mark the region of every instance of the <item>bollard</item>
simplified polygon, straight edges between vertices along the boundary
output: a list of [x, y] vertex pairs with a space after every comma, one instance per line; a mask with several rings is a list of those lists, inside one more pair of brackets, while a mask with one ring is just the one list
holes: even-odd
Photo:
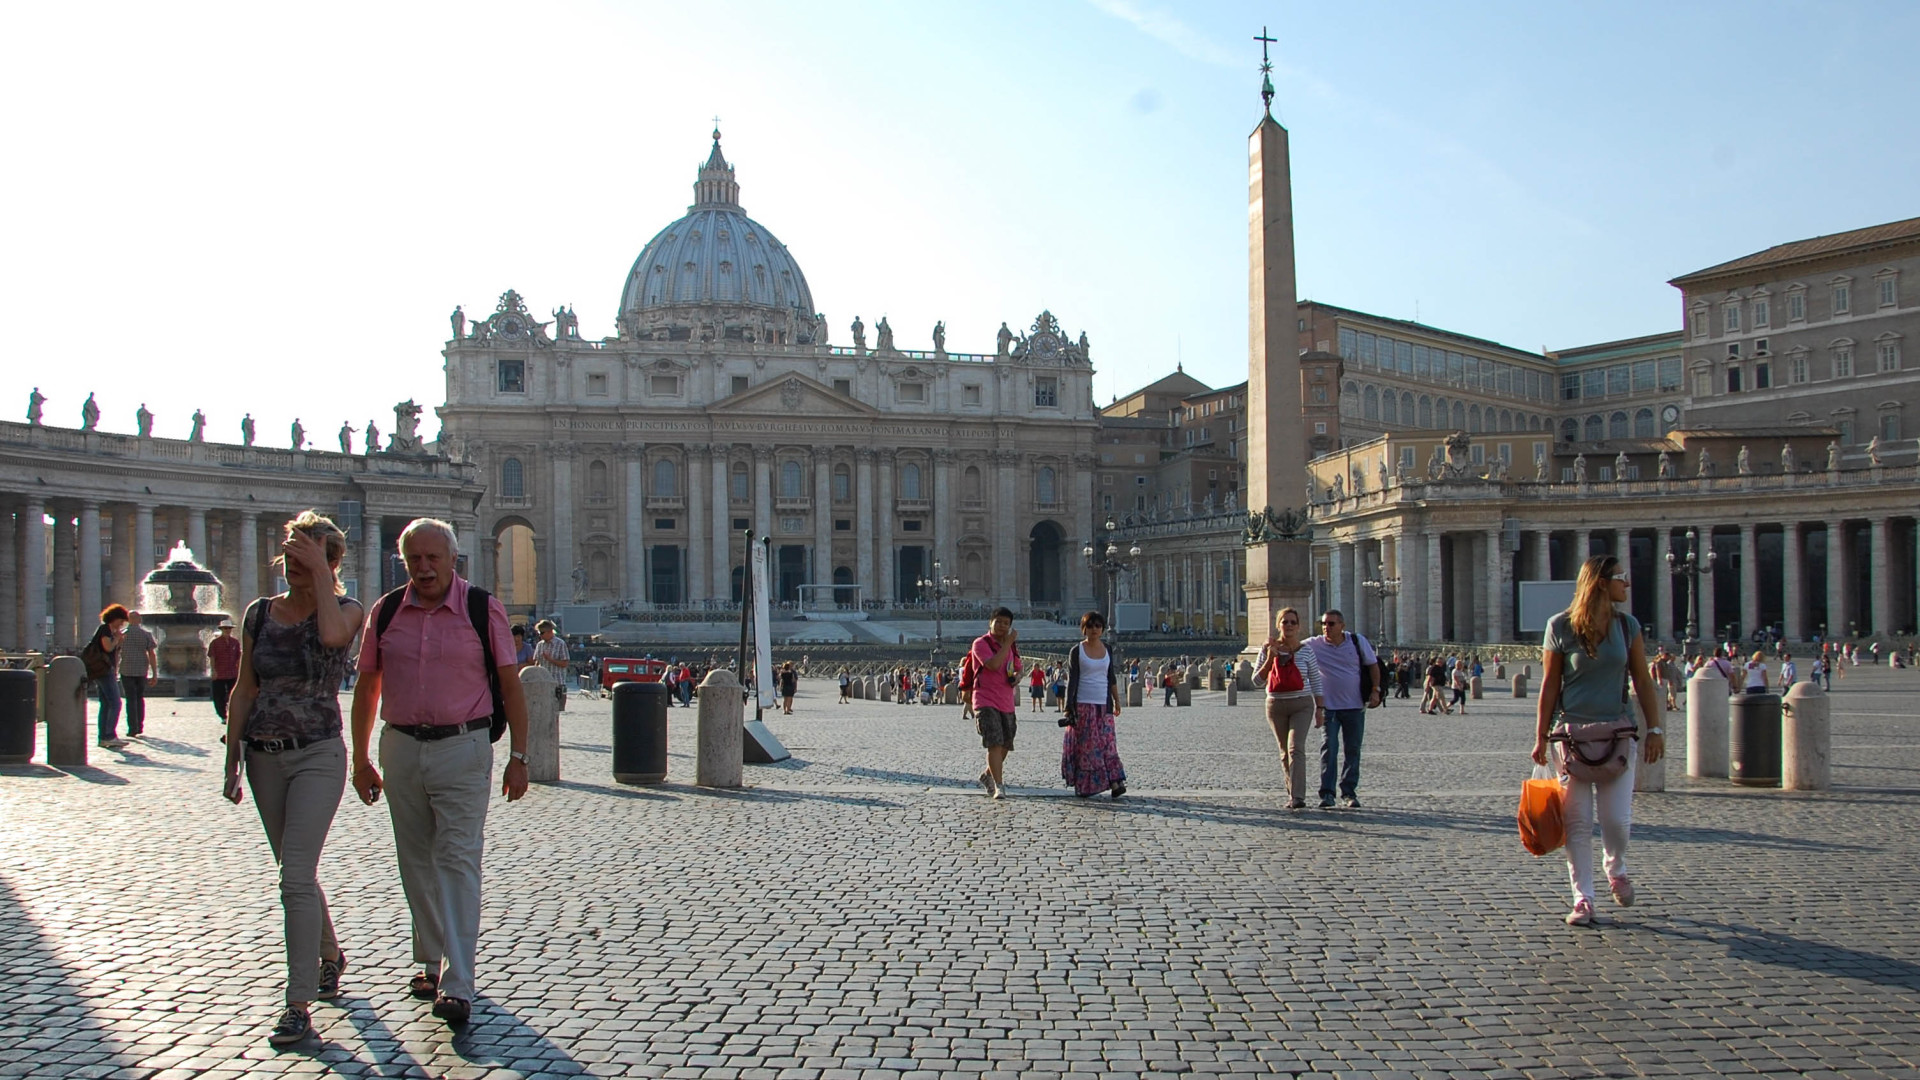
[[1222, 663], [1218, 661], [1210, 661], [1207, 666], [1207, 688], [1212, 691], [1219, 691], [1226, 688], [1226, 678]]
[[1785, 698], [1783, 724], [1784, 749], [1782, 787], [1786, 790], [1829, 790], [1831, 786], [1831, 698], [1810, 680], [1794, 683]]
[[702, 786], [738, 788], [743, 784], [743, 730], [744, 706], [738, 681], [726, 669], [716, 669], [707, 675], [701, 686], [703, 692], [710, 689], [716, 692], [701, 694], [698, 722], [698, 746], [695, 783]]
[[1253, 682], [1254, 665], [1249, 661], [1241, 660], [1235, 667], [1235, 678], [1239, 689], [1244, 692], [1255, 689]]
[[520, 677], [524, 695], [528, 726], [526, 749], [528, 781], [549, 783], [559, 781], [559, 718], [553, 675], [537, 665], [529, 665], [522, 670]]
[[1689, 776], [1704, 778], [1727, 778], [1729, 769], [1729, 711], [1726, 679], [1711, 667], [1703, 667], [1687, 681], [1687, 767]]
[[1483, 695], [1483, 690], [1482, 677], [1478, 675], [1470, 676], [1469, 683], [1469, 695], [1472, 700], [1481, 700]]
[[1199, 664], [1191, 664], [1187, 669], [1183, 683], [1189, 689], [1199, 689], [1202, 684], [1202, 672]]
[[[612, 697], [612, 773], [617, 782], [627, 784], [652, 784], [662, 782], [667, 775], [667, 690], [662, 683], [625, 682], [616, 685]], [[703, 709], [707, 696], [702, 694]]]
[[1238, 685], [1237, 681], [1230, 681], [1225, 684], [1226, 692], [1226, 702], [1228, 706], [1233, 706], [1237, 705], [1238, 695]]
[[879, 690], [879, 700], [886, 702], [893, 702], [897, 686], [897, 680], [891, 677], [881, 679]]
[[1511, 686], [1511, 696], [1516, 699], [1525, 699], [1528, 695], [1528, 687], [1529, 679], [1527, 671], [1521, 671], [1514, 675]]
[[0, 670], [0, 764], [28, 764], [35, 753], [39, 689], [39, 677], [34, 671], [19, 669]]
[[1503, 662], [1495, 664], [1494, 677], [1497, 679], [1505, 679], [1506, 675], [1505, 664]]
[[1127, 706], [1133, 708], [1138, 708], [1143, 705], [1144, 697], [1144, 687], [1141, 680], [1130, 680], [1128, 684], [1127, 697]]
[[1728, 745], [1728, 777], [1737, 785], [1757, 787], [1780, 787], [1782, 779], [1782, 739], [1784, 723], [1781, 697], [1767, 692], [1744, 692], [1729, 698]]
[[1181, 680], [1176, 687], [1176, 704], [1182, 707], [1191, 706], [1192, 702], [1191, 697], [1194, 680]]
[[48, 725], [47, 746], [47, 764], [62, 767], [87, 765], [90, 740], [87, 728], [87, 695], [84, 663], [77, 656], [60, 656], [49, 662], [46, 675], [44, 706]]
[[[1667, 754], [1663, 753], [1659, 761], [1651, 763], [1646, 762], [1644, 757], [1645, 745], [1644, 741], [1636, 743], [1636, 753], [1641, 755], [1635, 763], [1635, 776], [1634, 791], [1639, 792], [1664, 792], [1667, 787]], [[1649, 721], [1642, 722], [1641, 729], [1643, 734], [1648, 727], [1659, 723], [1665, 713], [1661, 713]], [[1633, 694], [1632, 714], [1637, 719], [1643, 719], [1638, 703], [1638, 695]]]
[[944, 705], [954, 705], [959, 703], [957, 682], [949, 682], [943, 689], [941, 693], [941, 700]]

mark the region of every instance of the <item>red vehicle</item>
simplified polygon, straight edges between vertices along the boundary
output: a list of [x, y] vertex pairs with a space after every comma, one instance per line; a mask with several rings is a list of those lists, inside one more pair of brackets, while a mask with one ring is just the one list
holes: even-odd
[[600, 679], [603, 690], [610, 692], [615, 685], [622, 682], [663, 682], [670, 665], [665, 661], [650, 659], [639, 659], [608, 657], [602, 659], [600, 667]]

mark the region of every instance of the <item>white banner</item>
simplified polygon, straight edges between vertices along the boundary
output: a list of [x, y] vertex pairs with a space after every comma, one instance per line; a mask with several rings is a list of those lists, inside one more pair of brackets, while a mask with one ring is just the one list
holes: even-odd
[[753, 622], [755, 645], [755, 679], [759, 704], [763, 710], [771, 711], [777, 706], [776, 679], [773, 669], [770, 633], [770, 595], [773, 586], [768, 571], [768, 542], [764, 539], [756, 539], [750, 543], [750, 568], [752, 584]]

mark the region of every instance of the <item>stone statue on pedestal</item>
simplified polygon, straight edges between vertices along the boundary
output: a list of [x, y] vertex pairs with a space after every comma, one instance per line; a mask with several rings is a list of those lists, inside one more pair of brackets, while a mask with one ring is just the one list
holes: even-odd
[[381, 451], [379, 428], [371, 419], [366, 426], [366, 452], [371, 453]]
[[96, 430], [100, 414], [100, 410], [95, 400], [94, 394], [90, 392], [82, 407], [82, 431], [89, 431]]
[[[241, 427], [244, 446], [250, 447], [254, 445], [256, 434], [255, 422], [249, 413], [242, 417]], [[194, 417], [194, 426], [190, 441], [201, 441], [203, 436], [205, 420], [204, 414], [200, 410], [196, 410]]]
[[339, 442], [342, 454], [351, 455], [351, 438], [357, 431], [350, 426], [350, 422], [344, 422], [338, 434]]
[[136, 413], [137, 434], [140, 438], [151, 438], [154, 415], [142, 402]]
[[1870, 466], [1879, 467], [1883, 465], [1882, 456], [1882, 448], [1880, 436], [1876, 434], [1868, 442], [1866, 449]]
[[890, 353], [895, 351], [893, 332], [884, 314], [876, 326], [877, 342], [877, 351], [884, 353]]
[[1736, 457], [1736, 471], [1738, 475], [1747, 476], [1752, 474], [1749, 448], [1744, 444], [1739, 447]]
[[851, 327], [854, 343], [854, 347], [857, 352], [865, 353], [867, 349], [865, 324], [857, 315]]
[[937, 321], [933, 331], [932, 337], [935, 353], [939, 355], [945, 353], [945, 343], [946, 333], [943, 321]]
[[1703, 445], [1697, 459], [1697, 477], [1703, 478], [1711, 476], [1713, 472], [1713, 463], [1709, 449]]
[[450, 322], [453, 340], [458, 341], [465, 337], [466, 329], [466, 317], [461, 306], [457, 305], [450, 317]]
[[1378, 465], [1378, 477], [1380, 491], [1385, 492], [1388, 488], [1391, 480], [1389, 469], [1386, 458], [1383, 456]]
[[30, 426], [40, 426], [42, 422], [43, 408], [46, 398], [35, 386], [30, 393], [27, 416]]
[[395, 431], [389, 441], [388, 453], [421, 453], [424, 445], [417, 432], [421, 408], [410, 399], [394, 406]]
[[1338, 502], [1344, 499], [1345, 495], [1345, 486], [1344, 477], [1341, 473], [1336, 473], [1332, 482], [1332, 492], [1331, 497], [1333, 501]]
[[1659, 453], [1658, 462], [1658, 478], [1664, 480], [1670, 480], [1674, 478], [1675, 470], [1671, 454], [1668, 450], [1663, 450]]
[[1839, 470], [1841, 451], [1837, 441], [1830, 441], [1827, 448], [1827, 470], [1830, 472]]
[[1616, 456], [1614, 460], [1614, 472], [1616, 481], [1624, 482], [1629, 478], [1630, 461], [1627, 454], [1622, 450]]
[[292, 449], [299, 451], [304, 448], [306, 441], [306, 434], [303, 426], [297, 417], [290, 426], [291, 443]]
[[997, 348], [996, 355], [998, 359], [1005, 359], [1009, 357], [1010, 349], [1014, 336], [1004, 320], [997, 333]]
[[1544, 455], [1536, 457], [1535, 481], [1542, 483], [1547, 482], [1548, 478], [1549, 464], [1548, 458]]
[[587, 598], [587, 588], [588, 576], [583, 564], [577, 562], [570, 575], [573, 587], [572, 599], [573, 603], [584, 603]]
[[1783, 442], [1781, 450], [1781, 466], [1783, 474], [1793, 474], [1796, 470], [1796, 463], [1791, 442]]
[[1584, 485], [1588, 482], [1587, 459], [1582, 451], [1576, 455], [1573, 465], [1573, 474], [1575, 483]]

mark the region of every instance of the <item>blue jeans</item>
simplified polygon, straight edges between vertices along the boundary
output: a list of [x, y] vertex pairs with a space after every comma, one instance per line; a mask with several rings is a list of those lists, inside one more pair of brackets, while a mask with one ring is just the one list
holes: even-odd
[[[1364, 730], [1365, 708], [1349, 709], [1328, 709], [1322, 748], [1320, 794], [1323, 801], [1334, 798], [1337, 773], [1339, 794], [1344, 797], [1356, 797], [1359, 778], [1361, 747]], [[1345, 759], [1344, 766], [1339, 768], [1339, 751], [1344, 749]]]
[[122, 690], [118, 675], [110, 675], [104, 678], [93, 680], [99, 699], [97, 720], [98, 740], [104, 742], [116, 738], [122, 707]]

